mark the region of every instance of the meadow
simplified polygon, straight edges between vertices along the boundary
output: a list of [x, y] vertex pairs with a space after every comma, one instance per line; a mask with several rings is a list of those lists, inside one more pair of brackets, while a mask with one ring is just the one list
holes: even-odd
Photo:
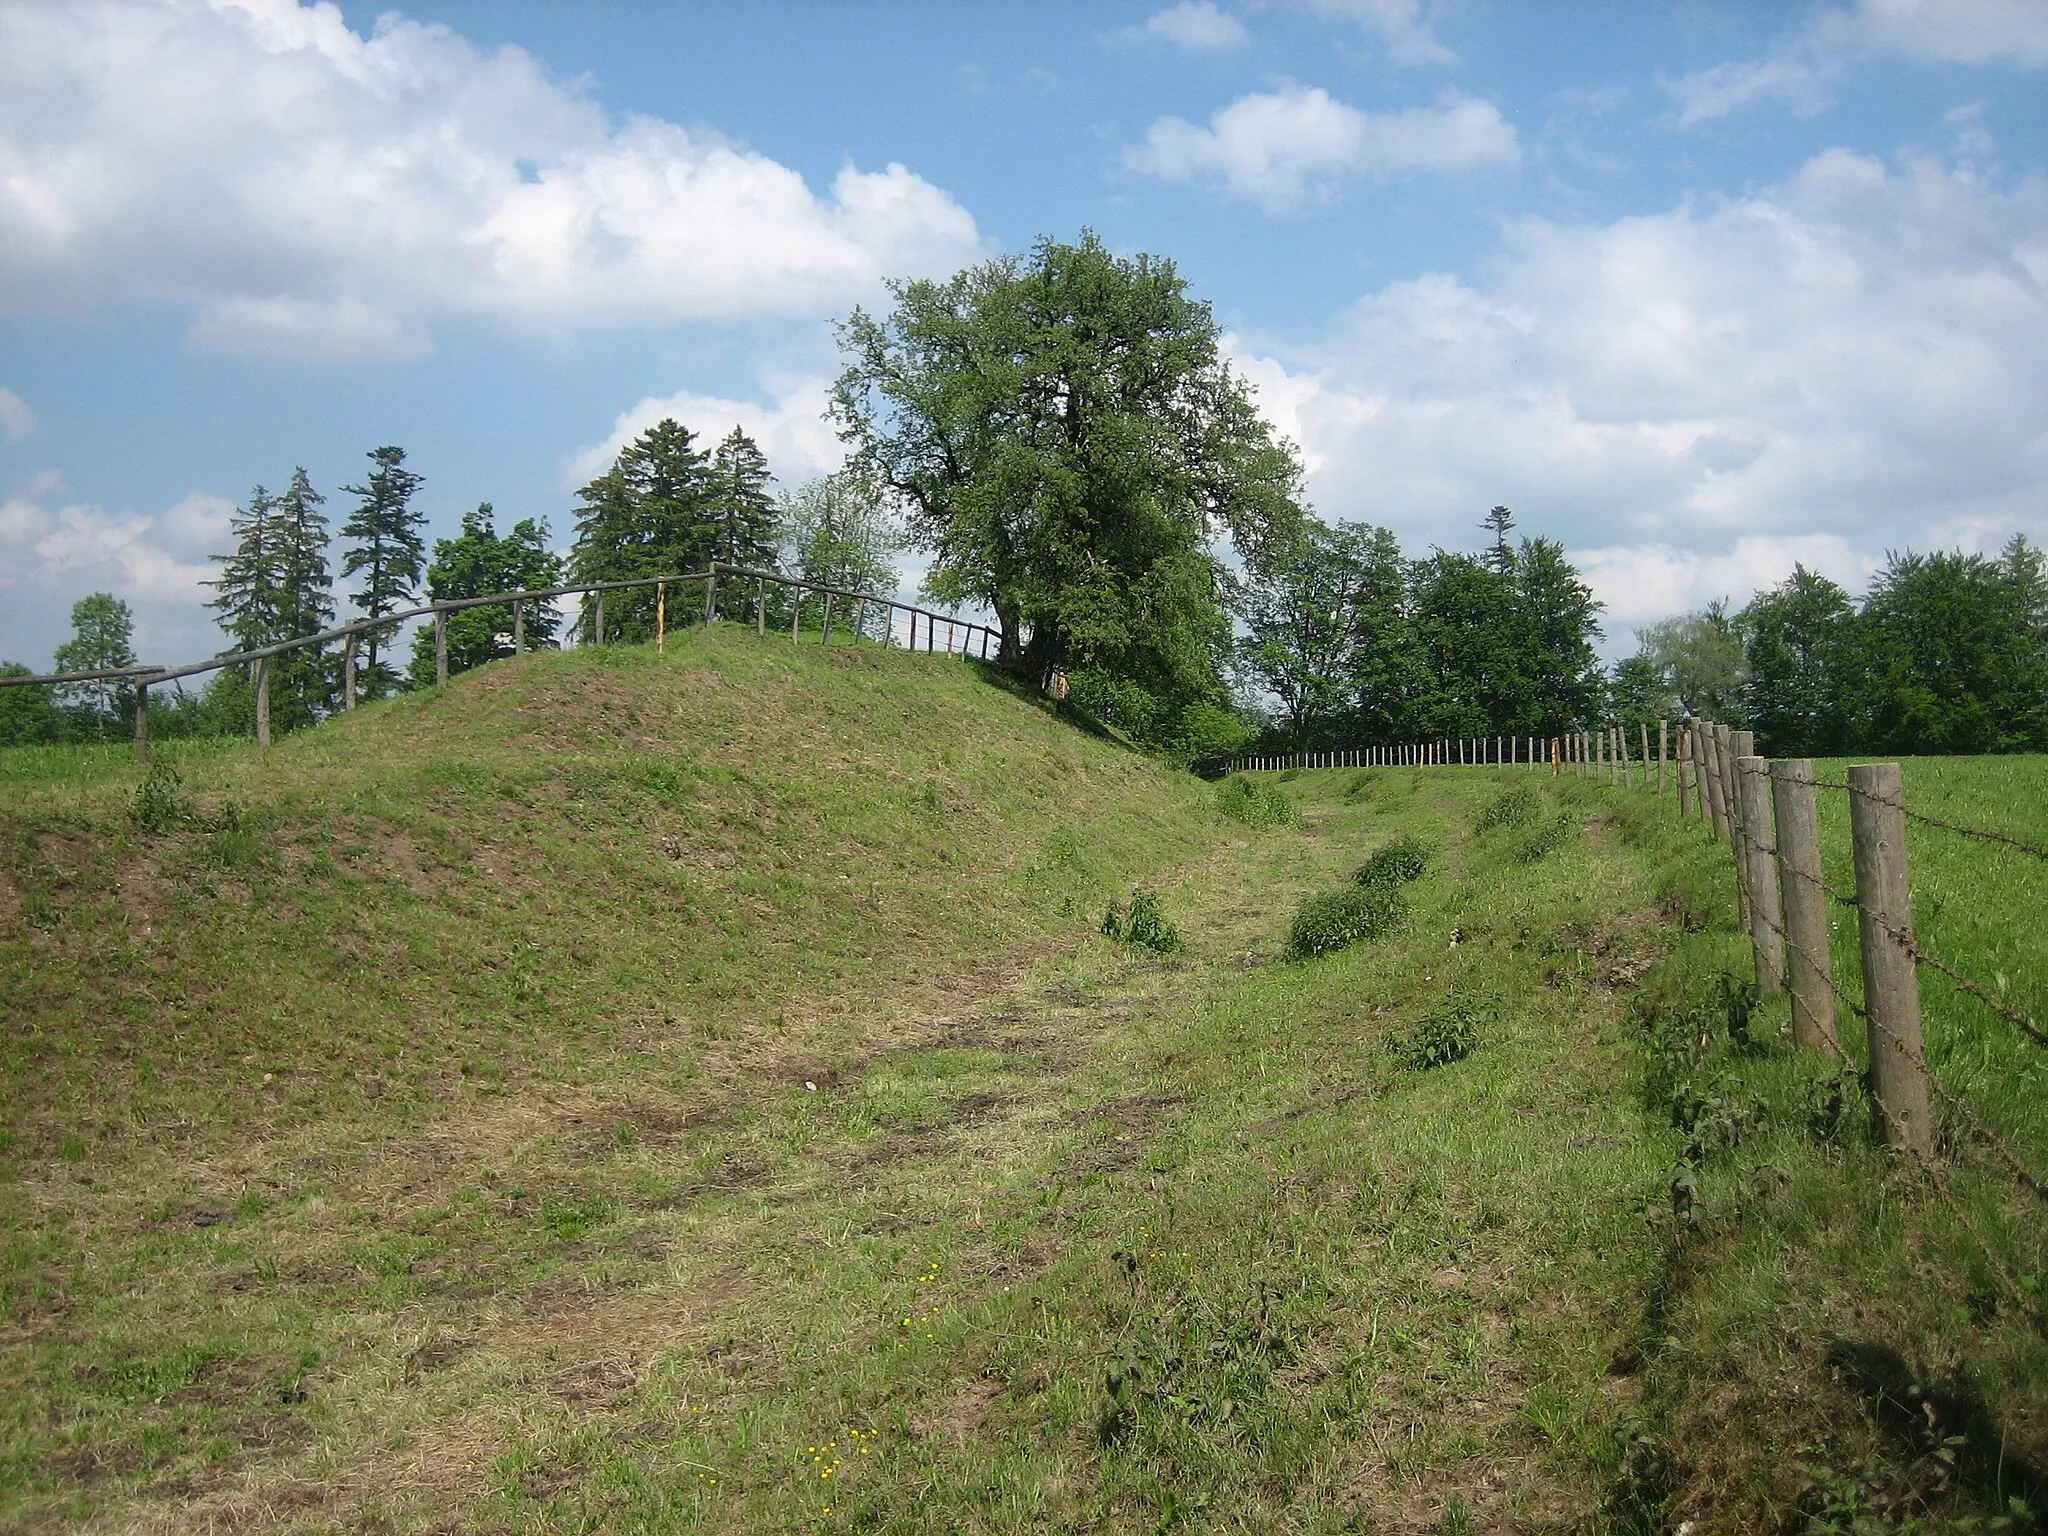
[[[1787, 1044], [1782, 1005], [1749, 1006], [1727, 857], [1665, 797], [1517, 770], [1369, 770], [1278, 775], [1221, 795], [947, 659], [780, 647], [731, 631], [504, 663], [280, 743], [184, 748], [154, 785], [112, 751], [1, 753], [0, 1362], [0, 1529], [1057, 1531], [1665, 1530], [2025, 1528], [2048, 1454], [2048, 1344], [1953, 1212], [1876, 1144], [1853, 1081]], [[1926, 944], [2035, 1009], [2042, 984], [2028, 867], [1938, 850], [1913, 834]], [[1929, 985], [1930, 1054], [2032, 1157], [2042, 1150], [2022, 1053]], [[2039, 807], [2039, 760], [1907, 766], [1909, 805], [2027, 835], [2014, 803]], [[1292, 919], [1401, 839], [1377, 935], [1312, 959], [1287, 958]], [[1958, 1149], [1956, 1187], [2013, 1275], [2048, 1274], [2024, 1201]], [[1099, 932], [1104, 908], [1145, 888], [1182, 943], [1153, 950]]]

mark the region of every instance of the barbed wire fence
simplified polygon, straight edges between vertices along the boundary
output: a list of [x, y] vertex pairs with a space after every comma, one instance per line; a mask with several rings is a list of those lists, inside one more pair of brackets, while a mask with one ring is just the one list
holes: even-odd
[[1656, 751], [1652, 752], [1648, 722], [1635, 722], [1637, 745], [1631, 751], [1628, 724], [1615, 724], [1553, 736], [1517, 733], [1475, 737], [1448, 736], [1432, 739], [1273, 755], [1239, 755], [1222, 764], [1223, 773], [1348, 768], [1458, 766], [1548, 769], [1556, 776], [1569, 769], [1577, 777], [1602, 778], [1617, 784], [1647, 786], [1654, 765], [1657, 792], [1664, 793], [1671, 768], [1672, 722], [1657, 721]]
[[654, 589], [656, 648], [665, 650], [670, 594], [703, 584], [703, 622], [709, 624], [729, 612], [735, 590], [761, 637], [768, 635], [769, 588], [790, 589], [790, 639], [799, 641], [808, 600], [819, 617], [819, 644], [834, 644], [835, 604], [849, 646], [863, 643], [987, 661], [1002, 656], [1002, 635], [991, 626], [880, 595], [755, 568], [714, 561], [706, 570], [604, 582], [590, 582], [437, 601], [367, 617], [311, 635], [180, 665], [146, 665], [0, 677], [0, 687], [60, 687], [88, 682], [127, 680], [133, 685], [135, 760], [146, 763], [149, 753], [149, 690], [234, 666], [248, 667], [254, 692], [256, 740], [263, 746], [271, 745], [270, 687], [275, 659], [286, 654], [340, 648], [342, 711], [354, 710], [358, 702], [357, 654], [371, 637], [417, 619], [429, 619], [434, 627], [437, 685], [450, 677], [447, 619], [455, 612], [491, 606], [511, 608], [511, 652], [526, 653], [526, 616], [535, 606], [569, 596], [587, 598], [592, 644], [608, 643], [606, 594]]

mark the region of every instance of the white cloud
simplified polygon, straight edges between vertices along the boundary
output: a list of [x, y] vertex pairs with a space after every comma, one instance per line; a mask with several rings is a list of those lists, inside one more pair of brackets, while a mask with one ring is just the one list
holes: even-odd
[[1619, 616], [1632, 620], [1782, 575], [1796, 558], [1848, 579], [1893, 547], [1989, 546], [2014, 529], [2048, 534], [2048, 373], [2037, 339], [2048, 332], [2048, 181], [2001, 189], [1968, 172], [1919, 161], [1896, 167], [1834, 149], [1754, 197], [1683, 204], [1665, 213], [1588, 226], [1529, 220], [1513, 227], [1495, 277], [1481, 286], [1434, 274], [1389, 285], [1359, 302], [1317, 354], [1283, 359], [1234, 345], [1275, 422], [1301, 440], [1311, 467], [1309, 492], [1325, 516], [1362, 517], [1394, 527], [1411, 546], [1473, 547], [1480, 515], [1498, 501], [1514, 507], [1526, 530], [1558, 537], [1586, 555]]
[[210, 557], [224, 547], [232, 504], [216, 496], [194, 491], [160, 514], [113, 511], [65, 498], [59, 477], [45, 473], [0, 504], [0, 655], [38, 667], [48, 663], [47, 648], [67, 633], [70, 604], [92, 591], [109, 591], [129, 602], [136, 618], [136, 649], [146, 661], [190, 661], [218, 648], [220, 641], [202, 604], [214, 594], [205, 584], [218, 573]]
[[1234, 16], [1222, 10], [1211, 0], [1182, 0], [1177, 4], [1152, 14], [1142, 25], [1111, 34], [1106, 40], [1119, 42], [1142, 41], [1164, 42], [1194, 51], [1227, 51], [1245, 46], [1249, 39], [1243, 24]]
[[436, 323], [471, 317], [551, 329], [590, 324], [659, 324], [817, 311], [870, 291], [880, 277], [951, 268], [982, 250], [972, 217], [945, 193], [898, 165], [867, 173], [848, 165], [821, 196], [795, 171], [710, 131], [637, 116], [615, 123], [580, 89], [557, 82], [517, 47], [484, 52], [447, 28], [385, 16], [367, 37], [349, 30], [335, 6], [280, 0], [15, 0], [0, 14], [0, 302], [12, 311], [73, 311], [139, 298], [194, 306], [193, 340], [203, 345], [305, 358], [404, 358], [428, 349]]
[[576, 489], [609, 468], [625, 445], [664, 418], [673, 418], [698, 436], [698, 447], [707, 451], [738, 425], [761, 447], [778, 482], [786, 487], [838, 469], [844, 461], [844, 446], [824, 417], [831, 381], [819, 375], [778, 381], [772, 405], [683, 391], [666, 397], [646, 397], [618, 415], [606, 440], [575, 451], [564, 460], [562, 480], [565, 489]]
[[1427, 18], [1422, 0], [1307, 0], [1310, 10], [1323, 17], [1347, 19], [1380, 36], [1392, 61], [1407, 65], [1457, 63], [1457, 56], [1440, 42]]
[[37, 423], [33, 410], [11, 389], [0, 385], [0, 439], [10, 444], [21, 441], [33, 431]]
[[1715, 119], [1757, 102], [1777, 99], [1808, 115], [1831, 104], [1833, 86], [1846, 66], [1858, 60], [1887, 55], [1928, 63], [2011, 64], [2026, 68], [2048, 67], [2048, 7], [2035, 0], [1859, 0], [1851, 9], [1823, 9], [1800, 30], [1778, 40], [1763, 60], [1725, 62], [1665, 84], [1678, 104], [1677, 120], [1683, 127]]
[[1596, 597], [1606, 605], [1605, 619], [1610, 642], [1627, 640], [1630, 629], [1682, 611], [1696, 610], [1717, 599], [1728, 598], [1740, 605], [1751, 592], [1783, 582], [1799, 564], [1837, 581], [1853, 593], [1861, 590], [1882, 562], [1856, 551], [1839, 535], [1755, 536], [1738, 538], [1730, 548], [1717, 553], [1702, 553], [1661, 544], [1576, 550], [1573, 557]]
[[1417, 170], [1449, 171], [1519, 162], [1516, 133], [1489, 101], [1447, 93], [1437, 106], [1382, 113], [1364, 112], [1334, 99], [1323, 89], [1289, 85], [1277, 92], [1246, 94], [1213, 114], [1206, 129], [1168, 115], [1149, 127], [1144, 144], [1128, 147], [1123, 158], [1130, 169], [1174, 182], [1219, 181], [1229, 193], [1256, 201], [1269, 210], [1285, 209], [1308, 196], [1328, 196], [1335, 178], [1348, 172], [1382, 176]]

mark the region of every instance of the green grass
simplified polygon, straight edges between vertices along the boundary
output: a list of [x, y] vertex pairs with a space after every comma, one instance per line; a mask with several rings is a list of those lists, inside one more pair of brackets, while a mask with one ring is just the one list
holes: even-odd
[[[1991, 1295], [1942, 1208], [1862, 1137], [1854, 1105], [1815, 1134], [1825, 1073], [1784, 1046], [1782, 1008], [1690, 1045], [1715, 977], [1744, 961], [1722, 856], [1647, 795], [1508, 770], [1305, 772], [1286, 786], [1298, 827], [1233, 824], [1206, 787], [1137, 759], [942, 659], [780, 647], [731, 630], [671, 647], [526, 658], [281, 744], [181, 756], [191, 823], [149, 840], [126, 817], [141, 775], [114, 755], [0, 759], [8, 1032], [0, 1185], [0, 1455], [0, 1527], [735, 1531], [1197, 1531], [1834, 1529], [1897, 1494], [1930, 1526], [1991, 1510], [1990, 1494], [1893, 1430], [1829, 1354], [1839, 1339], [1883, 1342], [1939, 1386], [1969, 1377], [2015, 1458], [2043, 1455], [2041, 1336]], [[1434, 850], [1398, 934], [1310, 961], [1282, 960], [1289, 913], [1402, 835]], [[1159, 894], [1186, 948], [1158, 955], [1095, 934], [1103, 902], [1140, 884]], [[1513, 785], [1573, 832], [1530, 863], [1524, 826], [1477, 824]]]

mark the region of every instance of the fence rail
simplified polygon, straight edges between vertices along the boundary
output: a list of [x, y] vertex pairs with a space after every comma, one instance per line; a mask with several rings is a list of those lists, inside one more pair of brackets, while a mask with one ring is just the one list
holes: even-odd
[[919, 650], [919, 619], [924, 620], [924, 652], [940, 654], [939, 629], [946, 627], [943, 653], [988, 660], [992, 641], [1000, 659], [1003, 637], [993, 627], [884, 596], [753, 567], [713, 561], [705, 570], [441, 600], [361, 618], [318, 633], [193, 662], [0, 677], [0, 688], [66, 685], [94, 681], [130, 680], [134, 683], [136, 761], [148, 761], [148, 692], [151, 687], [239, 665], [249, 666], [256, 692], [256, 734], [260, 745], [270, 745], [269, 662], [284, 654], [342, 645], [342, 708], [353, 709], [357, 702], [355, 659], [360, 639], [420, 618], [431, 618], [435, 628], [437, 684], [448, 679], [447, 615], [491, 605], [513, 609], [513, 653], [525, 652], [525, 606], [567, 596], [593, 596], [592, 644], [606, 644], [605, 594], [619, 591], [655, 589], [657, 647], [665, 647], [668, 588], [704, 582], [703, 619], [710, 624], [720, 615], [720, 582], [753, 587], [755, 627], [765, 637], [768, 586], [793, 589], [791, 639], [797, 640], [806, 597], [823, 598], [820, 644], [832, 644], [834, 600], [852, 603], [848, 642], [857, 646], [866, 635], [869, 609], [879, 612], [881, 645], [896, 646], [898, 614], [904, 617], [903, 649]]
[[1654, 755], [1647, 723], [1636, 724], [1637, 750], [1630, 752], [1628, 725], [1617, 724], [1555, 736], [1507, 734], [1470, 738], [1453, 737], [1293, 754], [1239, 756], [1226, 762], [1223, 772], [1410, 766], [1482, 766], [1546, 768], [1558, 776], [1568, 767], [1579, 777], [1600, 777], [1625, 785], [1648, 780], [1654, 762], [1657, 792], [1664, 793], [1673, 767], [1671, 722], [1658, 721]]

